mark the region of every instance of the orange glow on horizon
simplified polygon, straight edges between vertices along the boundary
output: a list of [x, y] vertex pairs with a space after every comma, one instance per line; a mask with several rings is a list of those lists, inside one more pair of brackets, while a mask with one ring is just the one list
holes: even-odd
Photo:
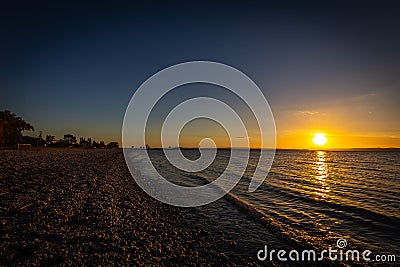
[[331, 133], [325, 135], [327, 142], [322, 146], [316, 145], [313, 140], [315, 137], [315, 132], [308, 131], [284, 133], [277, 133], [277, 148], [286, 149], [319, 149], [323, 147], [323, 149], [334, 149], [367, 148], [400, 148], [400, 136], [394, 136], [378, 135], [376, 136], [364, 134], [356, 134], [337, 132], [333, 131], [323, 131]]

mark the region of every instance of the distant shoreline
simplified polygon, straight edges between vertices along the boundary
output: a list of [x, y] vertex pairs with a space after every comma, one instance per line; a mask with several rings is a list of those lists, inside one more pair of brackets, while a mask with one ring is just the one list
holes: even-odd
[[[330, 152], [328, 151], [337, 152], [347, 152], [351, 151], [358, 152], [400, 152], [400, 148], [332, 148], [310, 149], [301, 149], [281, 148], [277, 148], [276, 151], [325, 151]], [[216, 148], [219, 150], [228, 150], [232, 149], [243, 150], [247, 148], [245, 148]], [[182, 150], [198, 150], [198, 148], [179, 148]], [[164, 148], [151, 148], [149, 149], [146, 150], [164, 150], [162, 149]], [[256, 148], [252, 148], [249, 150], [254, 151], [260, 150], [262, 149]], [[136, 149], [140, 150], [142, 148], [124, 148], [127, 149]], [[176, 149], [178, 148], [165, 148], [164, 149], [168, 150]], [[273, 150], [270, 148], [265, 148], [261, 150]], [[201, 148], [204, 149], [214, 149], [212, 148]]]
[[279, 148], [281, 149], [276, 149], [276, 151], [321, 151], [344, 152], [353, 151], [356, 152], [400, 152], [400, 148], [338, 148], [318, 149], [285, 149]]
[[[339, 148], [303, 149], [279, 148], [274, 151], [315, 151], [338, 152], [400, 152], [400, 148]], [[65, 147], [40, 147], [32, 146], [30, 150], [83, 150], [94, 149], [98, 150], [121, 149], [130, 149], [145, 150], [144, 148], [87, 148], [75, 147], [71, 148]], [[0, 150], [19, 150], [15, 147], [0, 147]], [[243, 150], [247, 148], [216, 148], [219, 150], [228, 150], [232, 149]], [[198, 150], [198, 148], [179, 148], [182, 150]], [[150, 148], [146, 150], [164, 150], [162, 148]], [[250, 151], [259, 151], [259, 148], [251, 148]], [[178, 149], [176, 148], [164, 148], [167, 150]], [[263, 149], [264, 150], [273, 150], [268, 148]], [[213, 149], [211, 148], [201, 148], [204, 149]]]

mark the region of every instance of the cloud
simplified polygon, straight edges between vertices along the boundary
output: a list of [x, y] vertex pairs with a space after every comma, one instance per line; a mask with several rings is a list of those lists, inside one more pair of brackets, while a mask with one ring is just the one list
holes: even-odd
[[310, 110], [297, 110], [299, 111], [295, 111], [295, 113], [302, 115], [308, 116], [319, 115], [323, 115], [325, 114], [318, 111]]
[[364, 94], [352, 97], [353, 100], [364, 100], [373, 98], [379, 95], [376, 93], [367, 93], [369, 94]]

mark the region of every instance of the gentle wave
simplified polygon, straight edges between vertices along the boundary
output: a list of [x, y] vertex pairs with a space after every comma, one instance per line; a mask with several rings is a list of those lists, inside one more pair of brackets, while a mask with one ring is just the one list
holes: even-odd
[[[400, 202], [399, 178], [400, 174], [400, 160], [399, 153], [367, 152], [327, 152], [305, 151], [278, 151], [271, 170], [263, 185], [252, 193], [248, 193], [248, 186], [258, 159], [257, 152], [252, 151], [247, 170], [238, 185], [225, 198], [252, 218], [274, 232], [277, 235], [298, 247], [310, 247], [321, 249], [334, 245], [335, 240], [340, 237], [351, 239], [353, 246], [394, 253], [399, 253], [400, 234], [398, 233]], [[202, 185], [213, 180], [219, 175], [229, 159], [229, 151], [218, 151], [219, 160], [205, 171], [197, 173], [186, 173], [179, 171], [162, 158], [162, 152], [150, 152], [157, 160], [158, 169], [171, 181], [180, 185], [193, 186]], [[218, 218], [219, 212], [208, 209], [209, 215]], [[199, 151], [184, 151], [184, 154], [197, 153]], [[246, 226], [243, 226], [243, 232], [247, 232]]]

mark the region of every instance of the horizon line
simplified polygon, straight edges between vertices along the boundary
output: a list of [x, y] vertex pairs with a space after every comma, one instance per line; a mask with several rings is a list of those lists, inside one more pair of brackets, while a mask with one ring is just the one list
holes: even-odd
[[[400, 147], [354, 147], [350, 148], [275, 148], [275, 150], [296, 150], [317, 151], [328, 151], [349, 150], [399, 150], [400, 152]], [[239, 149], [261, 150], [274, 150], [274, 148], [259, 148], [253, 147], [249, 148], [245, 147], [221, 147], [213, 148], [185, 147], [169, 147], [165, 148], [161, 147], [157, 147], [151, 148], [151, 147], [147, 150], [164, 150], [175, 149], [188, 150], [209, 149], [218, 149], [222, 150]], [[136, 147], [121, 147], [124, 149], [146, 149], [143, 147], [144, 148]]]

